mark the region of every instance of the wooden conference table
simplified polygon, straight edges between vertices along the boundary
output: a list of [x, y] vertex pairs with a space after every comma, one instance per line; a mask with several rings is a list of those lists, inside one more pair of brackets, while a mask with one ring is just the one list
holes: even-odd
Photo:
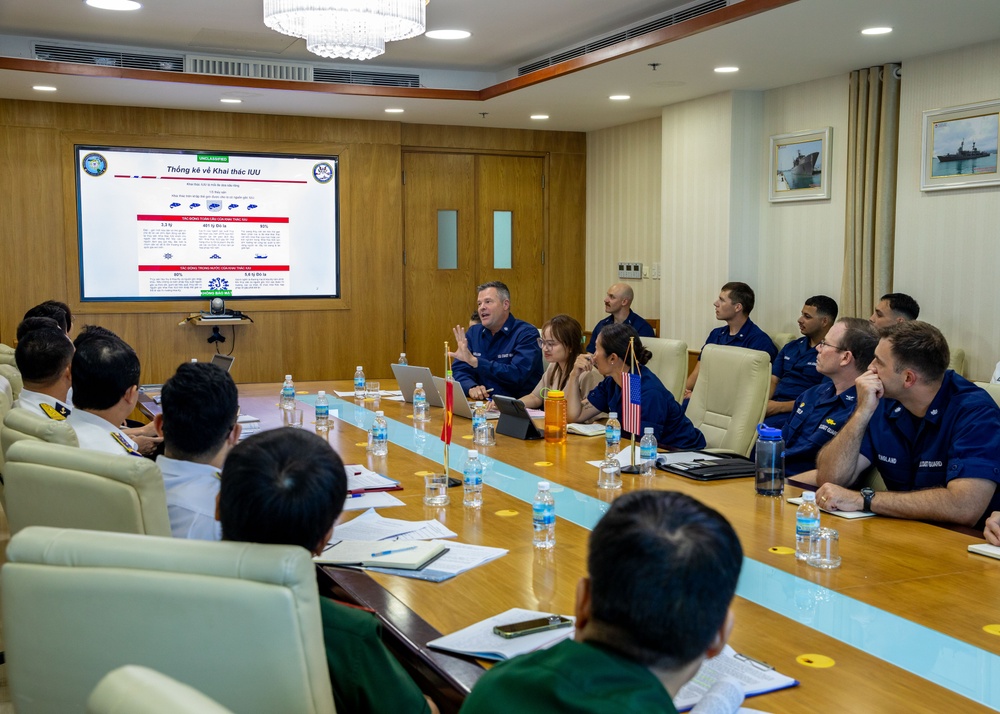
[[[925, 523], [877, 517], [853, 520], [823, 516], [824, 525], [838, 529], [843, 566], [830, 572], [815, 569], [771, 548], [794, 548], [794, 506], [780, 499], [757, 497], [749, 479], [704, 483], [660, 473], [650, 480], [623, 474], [623, 491], [608, 492], [597, 488], [597, 470], [585, 462], [603, 457], [603, 439], [570, 436], [564, 446], [497, 436], [495, 447], [479, 447], [488, 464], [482, 509], [463, 508], [460, 488], [451, 489], [451, 505], [435, 508], [423, 506], [423, 472], [442, 469], [426, 455], [439, 452], [443, 409], [431, 408], [431, 423], [414, 429], [411, 405], [382, 399], [378, 405], [392, 421], [388, 457], [374, 457], [366, 452], [366, 434], [375, 404], [331, 399], [330, 442], [347, 463], [360, 463], [400, 481], [405, 490], [394, 492], [406, 505], [382, 511], [388, 517], [412, 520], [436, 518], [458, 534], [458, 541], [507, 548], [509, 554], [442, 583], [331, 569], [336, 591], [374, 607], [393, 629], [424, 626], [406, 620], [414, 613], [444, 634], [515, 606], [573, 614], [576, 584], [586, 571], [588, 529], [564, 519], [571, 510], [581, 522], [594, 522], [620, 492], [642, 488], [679, 490], [695, 497], [726, 515], [738, 533], [747, 559], [734, 607], [737, 622], [730, 642], [738, 651], [799, 680], [802, 686], [753, 698], [746, 706], [771, 712], [975, 712], [992, 710], [962, 695], [979, 696], [955, 673], [980, 668], [981, 691], [1000, 690], [1000, 637], [983, 628], [1000, 622], [1000, 561], [972, 555], [965, 548], [977, 538]], [[538, 480], [551, 480], [556, 500], [556, 547], [550, 552], [536, 552], [531, 543], [531, 500]], [[435, 660], [451, 673], [443, 709], [452, 709], [479, 673], [478, 666], [416, 647], [433, 670]], [[276, 384], [241, 386], [241, 411], [261, 418], [263, 429], [280, 424]], [[471, 421], [455, 417], [452, 463], [471, 446]], [[353, 389], [347, 381], [298, 384], [300, 400], [305, 393]], [[875, 654], [885, 649], [903, 652], [908, 667], [895, 666]], [[312, 404], [300, 402], [308, 429], [314, 421]], [[785, 496], [798, 495], [799, 489], [787, 487]], [[396, 384], [381, 379], [383, 390]]]

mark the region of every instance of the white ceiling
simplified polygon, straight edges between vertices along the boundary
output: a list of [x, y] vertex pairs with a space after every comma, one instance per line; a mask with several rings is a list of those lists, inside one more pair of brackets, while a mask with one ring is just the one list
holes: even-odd
[[[1000, 0], [799, 0], [793, 3], [722, 27], [484, 101], [466, 101], [350, 96], [318, 92], [204, 85], [0, 70], [0, 97], [39, 100], [273, 114], [399, 120], [404, 122], [587, 131], [657, 116], [664, 105], [734, 89], [762, 90], [845, 73], [852, 69], [921, 56], [1000, 38]], [[455, 82], [476, 80], [475, 90], [510, 77], [515, 66], [665, 12], [681, 3], [644, 0], [506, 0], [502, 3], [462, 0], [430, 0], [427, 29], [458, 28], [471, 30], [471, 39], [452, 43], [421, 38], [388, 44], [385, 56], [363, 63], [349, 63], [356, 69], [424, 70], [425, 77], [447, 68]], [[192, 52], [277, 58], [325, 64], [305, 50], [304, 43], [267, 30], [262, 24], [260, 0], [146, 0], [144, 9], [130, 14], [92, 10], [80, 0], [7, 0], [0, 4], [0, 35], [42, 38]], [[888, 36], [863, 37], [858, 30], [870, 25], [890, 25], [896, 30]], [[741, 72], [724, 76], [711, 71], [720, 64], [739, 65]], [[41, 95], [30, 86], [41, 83], [57, 86], [58, 92]], [[609, 102], [611, 93], [631, 94], [629, 102]], [[241, 105], [220, 105], [221, 96], [244, 99]], [[532, 113], [549, 114], [548, 122], [530, 121]], [[385, 115], [389, 106], [404, 108], [404, 114]]]

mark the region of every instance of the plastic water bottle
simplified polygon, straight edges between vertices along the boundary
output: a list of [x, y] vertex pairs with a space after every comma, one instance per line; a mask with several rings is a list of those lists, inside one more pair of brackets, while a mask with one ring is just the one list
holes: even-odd
[[485, 436], [486, 418], [486, 410], [483, 401], [477, 401], [474, 405], [472, 421], [472, 427], [473, 431], [474, 443], [478, 445], [484, 445]]
[[464, 493], [463, 504], [468, 507], [478, 508], [482, 507], [483, 465], [476, 450], [470, 448], [464, 467], [464, 481], [463, 479]]
[[295, 390], [291, 374], [286, 374], [281, 391], [281, 409], [291, 410], [295, 408]]
[[408, 363], [405, 352], [401, 352], [399, 359], [397, 364], [404, 366], [408, 366]]
[[815, 501], [815, 492], [805, 491], [802, 495], [802, 502], [796, 512], [796, 559], [806, 561], [811, 558], [812, 544], [813, 539], [820, 526], [820, 511]]
[[329, 404], [326, 392], [322, 390], [318, 392], [315, 408], [315, 427], [317, 432], [328, 431], [329, 427]]
[[363, 399], [365, 395], [365, 389], [366, 381], [362, 366], [358, 364], [354, 377], [354, 395], [355, 399]]
[[371, 450], [372, 454], [376, 456], [383, 456], [387, 455], [388, 449], [388, 426], [383, 411], [376, 411], [371, 432], [372, 445]]
[[654, 472], [655, 463], [657, 456], [657, 442], [654, 433], [653, 427], [645, 427], [644, 434], [640, 442], [640, 454], [641, 464], [640, 475], [648, 477], [652, 476]]
[[781, 496], [783, 492], [785, 470], [784, 463], [784, 455], [785, 443], [780, 429], [772, 428], [762, 423], [757, 426], [758, 437], [756, 443], [756, 465], [755, 488], [757, 494], [767, 496]]
[[606, 458], [612, 458], [620, 452], [621, 429], [621, 423], [619, 422], [617, 412], [610, 412], [605, 428], [606, 454]]
[[550, 483], [541, 480], [538, 484], [538, 490], [534, 500], [532, 509], [533, 529], [533, 544], [535, 548], [549, 549], [555, 546], [555, 502], [550, 490]]
[[427, 405], [426, 393], [421, 382], [417, 382], [412, 396], [413, 412], [414, 422], [419, 422], [421, 423], [430, 421], [428, 403]]

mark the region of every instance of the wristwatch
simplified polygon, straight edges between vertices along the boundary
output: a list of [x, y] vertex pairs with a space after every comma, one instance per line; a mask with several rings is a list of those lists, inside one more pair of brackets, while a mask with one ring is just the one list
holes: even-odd
[[875, 494], [875, 490], [870, 487], [865, 487], [860, 490], [861, 496], [862, 494], [864, 500], [863, 507], [863, 512], [871, 512], [871, 505], [872, 499]]

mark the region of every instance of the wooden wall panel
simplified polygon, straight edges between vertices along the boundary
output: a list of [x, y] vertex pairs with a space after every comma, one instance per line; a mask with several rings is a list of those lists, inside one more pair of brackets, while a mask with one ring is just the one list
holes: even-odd
[[[401, 141], [424, 145], [434, 142], [487, 152], [539, 152], [571, 149], [583, 156], [586, 142], [583, 134], [412, 126], [389, 122], [256, 115], [0, 100], [0, 158], [10, 170], [0, 173], [0, 265], [4, 267], [0, 304], [0, 341], [12, 343], [17, 322], [28, 307], [50, 297], [78, 304], [65, 277], [69, 261], [75, 261], [75, 207], [66, 187], [73, 187], [73, 163], [66, 158], [66, 145], [79, 135], [109, 135], [125, 145], [162, 146], [197, 138], [200, 143], [259, 151], [289, 150], [326, 145], [342, 156], [341, 233], [341, 301], [298, 301], [248, 310], [255, 324], [236, 327], [234, 378], [245, 382], [279, 382], [287, 371], [298, 380], [348, 379], [359, 362], [373, 378], [392, 376], [388, 366], [402, 349], [403, 319]], [[135, 347], [143, 363], [143, 382], [163, 382], [183, 360], [209, 358], [216, 348], [206, 342], [211, 328], [177, 324], [187, 313], [204, 307], [202, 300], [166, 306], [123, 305], [118, 313], [81, 305], [75, 324], [96, 323], [114, 330]], [[565, 194], [582, 193], [584, 177], [581, 171], [565, 176], [581, 185]], [[232, 327], [223, 327], [225, 353], [232, 347]]]
[[585, 182], [587, 158], [584, 152], [567, 154], [551, 154], [548, 175], [548, 245], [545, 264], [547, 291], [545, 297], [545, 313], [547, 318], [563, 312], [572, 316], [587, 330], [586, 317], [586, 187]]

